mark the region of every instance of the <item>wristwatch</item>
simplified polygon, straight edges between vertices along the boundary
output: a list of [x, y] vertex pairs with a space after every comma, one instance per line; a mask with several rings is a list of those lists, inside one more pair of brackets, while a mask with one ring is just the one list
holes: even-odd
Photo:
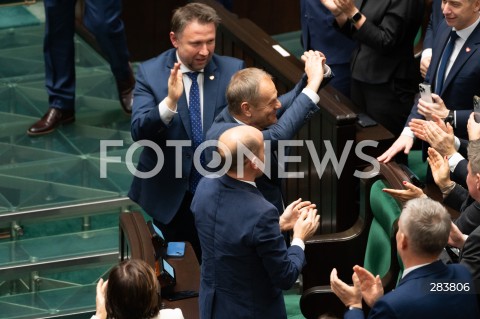
[[455, 120], [454, 116], [454, 112], [453, 110], [449, 110], [449, 114], [447, 116], [444, 120], [445, 124], [449, 122], [452, 127], [454, 126], [454, 120]]
[[360, 11], [358, 11], [349, 19], [352, 24], [356, 24], [362, 17], [362, 15]]

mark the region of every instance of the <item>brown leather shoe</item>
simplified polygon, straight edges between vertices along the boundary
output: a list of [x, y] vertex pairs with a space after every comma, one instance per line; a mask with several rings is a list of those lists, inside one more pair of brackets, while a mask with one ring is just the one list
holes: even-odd
[[66, 124], [71, 123], [75, 121], [75, 110], [63, 110], [56, 108], [50, 107], [43, 117], [35, 123], [27, 130], [27, 134], [31, 136], [37, 136], [47, 134], [54, 131], [57, 126], [61, 124]]
[[130, 67], [130, 73], [128, 79], [122, 80], [116, 79], [116, 82], [119, 95], [119, 100], [122, 107], [125, 113], [130, 114], [132, 113], [133, 96], [133, 92], [135, 85], [135, 80], [131, 66]]

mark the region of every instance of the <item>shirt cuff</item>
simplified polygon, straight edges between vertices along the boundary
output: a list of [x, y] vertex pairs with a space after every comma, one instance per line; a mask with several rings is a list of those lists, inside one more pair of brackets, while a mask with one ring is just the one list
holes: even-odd
[[324, 74], [324, 78], [326, 77], [330, 77], [332, 73], [331, 68], [326, 64], [324, 64], [323, 68]]
[[298, 246], [303, 250], [305, 250], [305, 245], [303, 241], [299, 238], [293, 238], [292, 243], [291, 241], [291, 246], [297, 245]]
[[320, 98], [318, 94], [312, 90], [306, 87], [301, 91], [310, 98], [314, 104], [317, 104], [320, 100]]
[[402, 130], [401, 135], [404, 135], [412, 138], [415, 139], [415, 136], [411, 129], [408, 127], [404, 127], [403, 132]]
[[454, 136], [454, 147], [456, 151], [458, 151], [461, 145], [461, 143], [458, 137]]
[[421, 58], [422, 59], [429, 57], [433, 56], [432, 55], [432, 48], [428, 48], [426, 49], [425, 49], [422, 51]]
[[460, 161], [462, 161], [464, 158], [461, 154], [457, 152], [458, 153], [453, 154], [448, 160], [450, 171], [453, 173], [456, 168], [456, 167]]
[[173, 118], [175, 114], [177, 114], [176, 109], [177, 111], [177, 106], [175, 106], [175, 111], [172, 111], [167, 105], [164, 98], [159, 104], [158, 107], [161, 120], [163, 121], [165, 125], [168, 125], [171, 121]]

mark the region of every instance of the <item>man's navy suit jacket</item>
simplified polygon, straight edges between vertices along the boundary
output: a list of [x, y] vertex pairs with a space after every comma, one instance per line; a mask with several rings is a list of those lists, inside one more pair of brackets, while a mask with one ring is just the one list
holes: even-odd
[[[278, 122], [274, 124], [262, 131], [264, 140], [271, 142], [270, 147], [271, 173], [270, 177], [263, 175], [256, 179], [257, 186], [266, 199], [274, 205], [281, 214], [283, 212], [282, 179], [278, 177], [278, 158], [276, 154], [278, 147], [278, 141], [283, 140], [290, 140], [311, 117], [319, 109], [315, 103], [306, 95], [301, 92], [306, 83], [306, 77], [304, 76], [291, 91], [279, 97], [282, 106], [277, 113]], [[207, 133], [207, 140], [218, 140], [221, 134], [230, 128], [240, 125], [229, 112], [228, 108], [225, 108], [217, 117]], [[212, 157], [212, 149], [207, 149], [205, 153], [206, 162], [208, 163]], [[325, 84], [322, 81], [322, 88]], [[324, 82], [328, 82], [327, 78]]]
[[333, 26], [335, 19], [332, 13], [318, 0], [300, 0], [301, 19], [302, 42], [304, 50], [318, 50], [325, 54], [328, 60], [328, 65], [337, 64], [349, 64], [351, 59], [352, 52], [356, 45], [355, 41], [341, 33]]
[[469, 236], [465, 242], [460, 255], [459, 263], [466, 266], [472, 274], [476, 288], [477, 295], [477, 299], [480, 303], [480, 225], [475, 230], [470, 233]]
[[454, 208], [461, 213], [460, 215], [454, 222], [463, 234], [469, 235], [472, 231], [480, 225], [480, 203], [470, 196], [468, 190], [461, 185], [457, 184], [448, 195], [444, 198], [443, 202], [450, 207]]
[[[160, 147], [164, 157], [163, 166], [157, 174], [150, 178], [144, 178], [134, 177], [129, 193], [129, 197], [136, 202], [153, 218], [165, 224], [169, 223], [178, 210], [185, 194], [189, 189], [189, 178], [193, 162], [194, 146], [181, 148], [168, 145], [169, 141], [192, 141], [192, 135], [185, 91], [178, 102], [176, 114], [169, 125], [165, 125], [160, 118], [158, 105], [168, 94], [168, 79], [172, 68], [177, 61], [175, 49], [170, 49], [158, 56], [141, 64], [138, 69], [134, 96], [131, 132], [134, 141], [147, 140], [151, 141]], [[233, 74], [244, 67], [244, 61], [229, 57], [214, 55], [204, 71], [203, 118], [203, 131], [205, 135], [216, 117], [227, 104], [225, 96], [226, 88]], [[156, 151], [150, 147], [144, 147], [137, 166], [137, 170], [143, 172], [149, 172], [153, 170], [159, 161]]]
[[[462, 138], [468, 138], [467, 133], [466, 125], [473, 108], [473, 95], [480, 95], [480, 25], [480, 23], [471, 34], [461, 49], [446, 78], [440, 95], [448, 109], [456, 111], [456, 124], [454, 130], [456, 136]], [[444, 20], [439, 25], [432, 49], [433, 53], [430, 66], [427, 72], [426, 81], [431, 84], [433, 93], [435, 90], [435, 81], [439, 64], [443, 50], [448, 40], [451, 29]], [[414, 118], [418, 118], [423, 119], [424, 117], [418, 113], [418, 100], [414, 106], [408, 119], [406, 125]]]
[[438, 26], [444, 18], [444, 16], [441, 8], [442, 0], [433, 0], [431, 8], [431, 13], [428, 24], [426, 30], [425, 37], [423, 41], [423, 49], [429, 48], [433, 48], [434, 39], [436, 36]]
[[[392, 292], [386, 294], [374, 304], [369, 314], [368, 318], [394, 318], [423, 319], [427, 318], [446, 319], [462, 317], [472, 319], [480, 316], [476, 299], [472, 280], [472, 276], [469, 271], [465, 266], [456, 264], [445, 265], [442, 261], [437, 261], [414, 270], [406, 275]], [[467, 284], [470, 288], [470, 292], [453, 292], [431, 291], [432, 287], [432, 283], [452, 283], [459, 287]], [[344, 318], [347, 319], [358, 319], [364, 317], [363, 311], [355, 309], [346, 312]]]
[[280, 231], [278, 210], [265, 199], [255, 186], [226, 175], [216, 178], [203, 178], [199, 184], [191, 206], [202, 249], [201, 281], [199, 296], [200, 319], [219, 318], [260, 318], [287, 318], [282, 290], [290, 289], [295, 282], [305, 262], [303, 249], [295, 245], [288, 248]]

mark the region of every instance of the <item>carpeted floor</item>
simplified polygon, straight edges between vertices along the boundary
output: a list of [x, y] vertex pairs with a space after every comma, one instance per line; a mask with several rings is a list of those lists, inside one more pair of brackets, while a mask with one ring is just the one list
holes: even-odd
[[23, 26], [37, 25], [41, 23], [32, 13], [23, 6], [9, 6], [5, 7], [2, 7], [2, 10], [0, 10], [0, 29], [7, 28], [11, 28]]

